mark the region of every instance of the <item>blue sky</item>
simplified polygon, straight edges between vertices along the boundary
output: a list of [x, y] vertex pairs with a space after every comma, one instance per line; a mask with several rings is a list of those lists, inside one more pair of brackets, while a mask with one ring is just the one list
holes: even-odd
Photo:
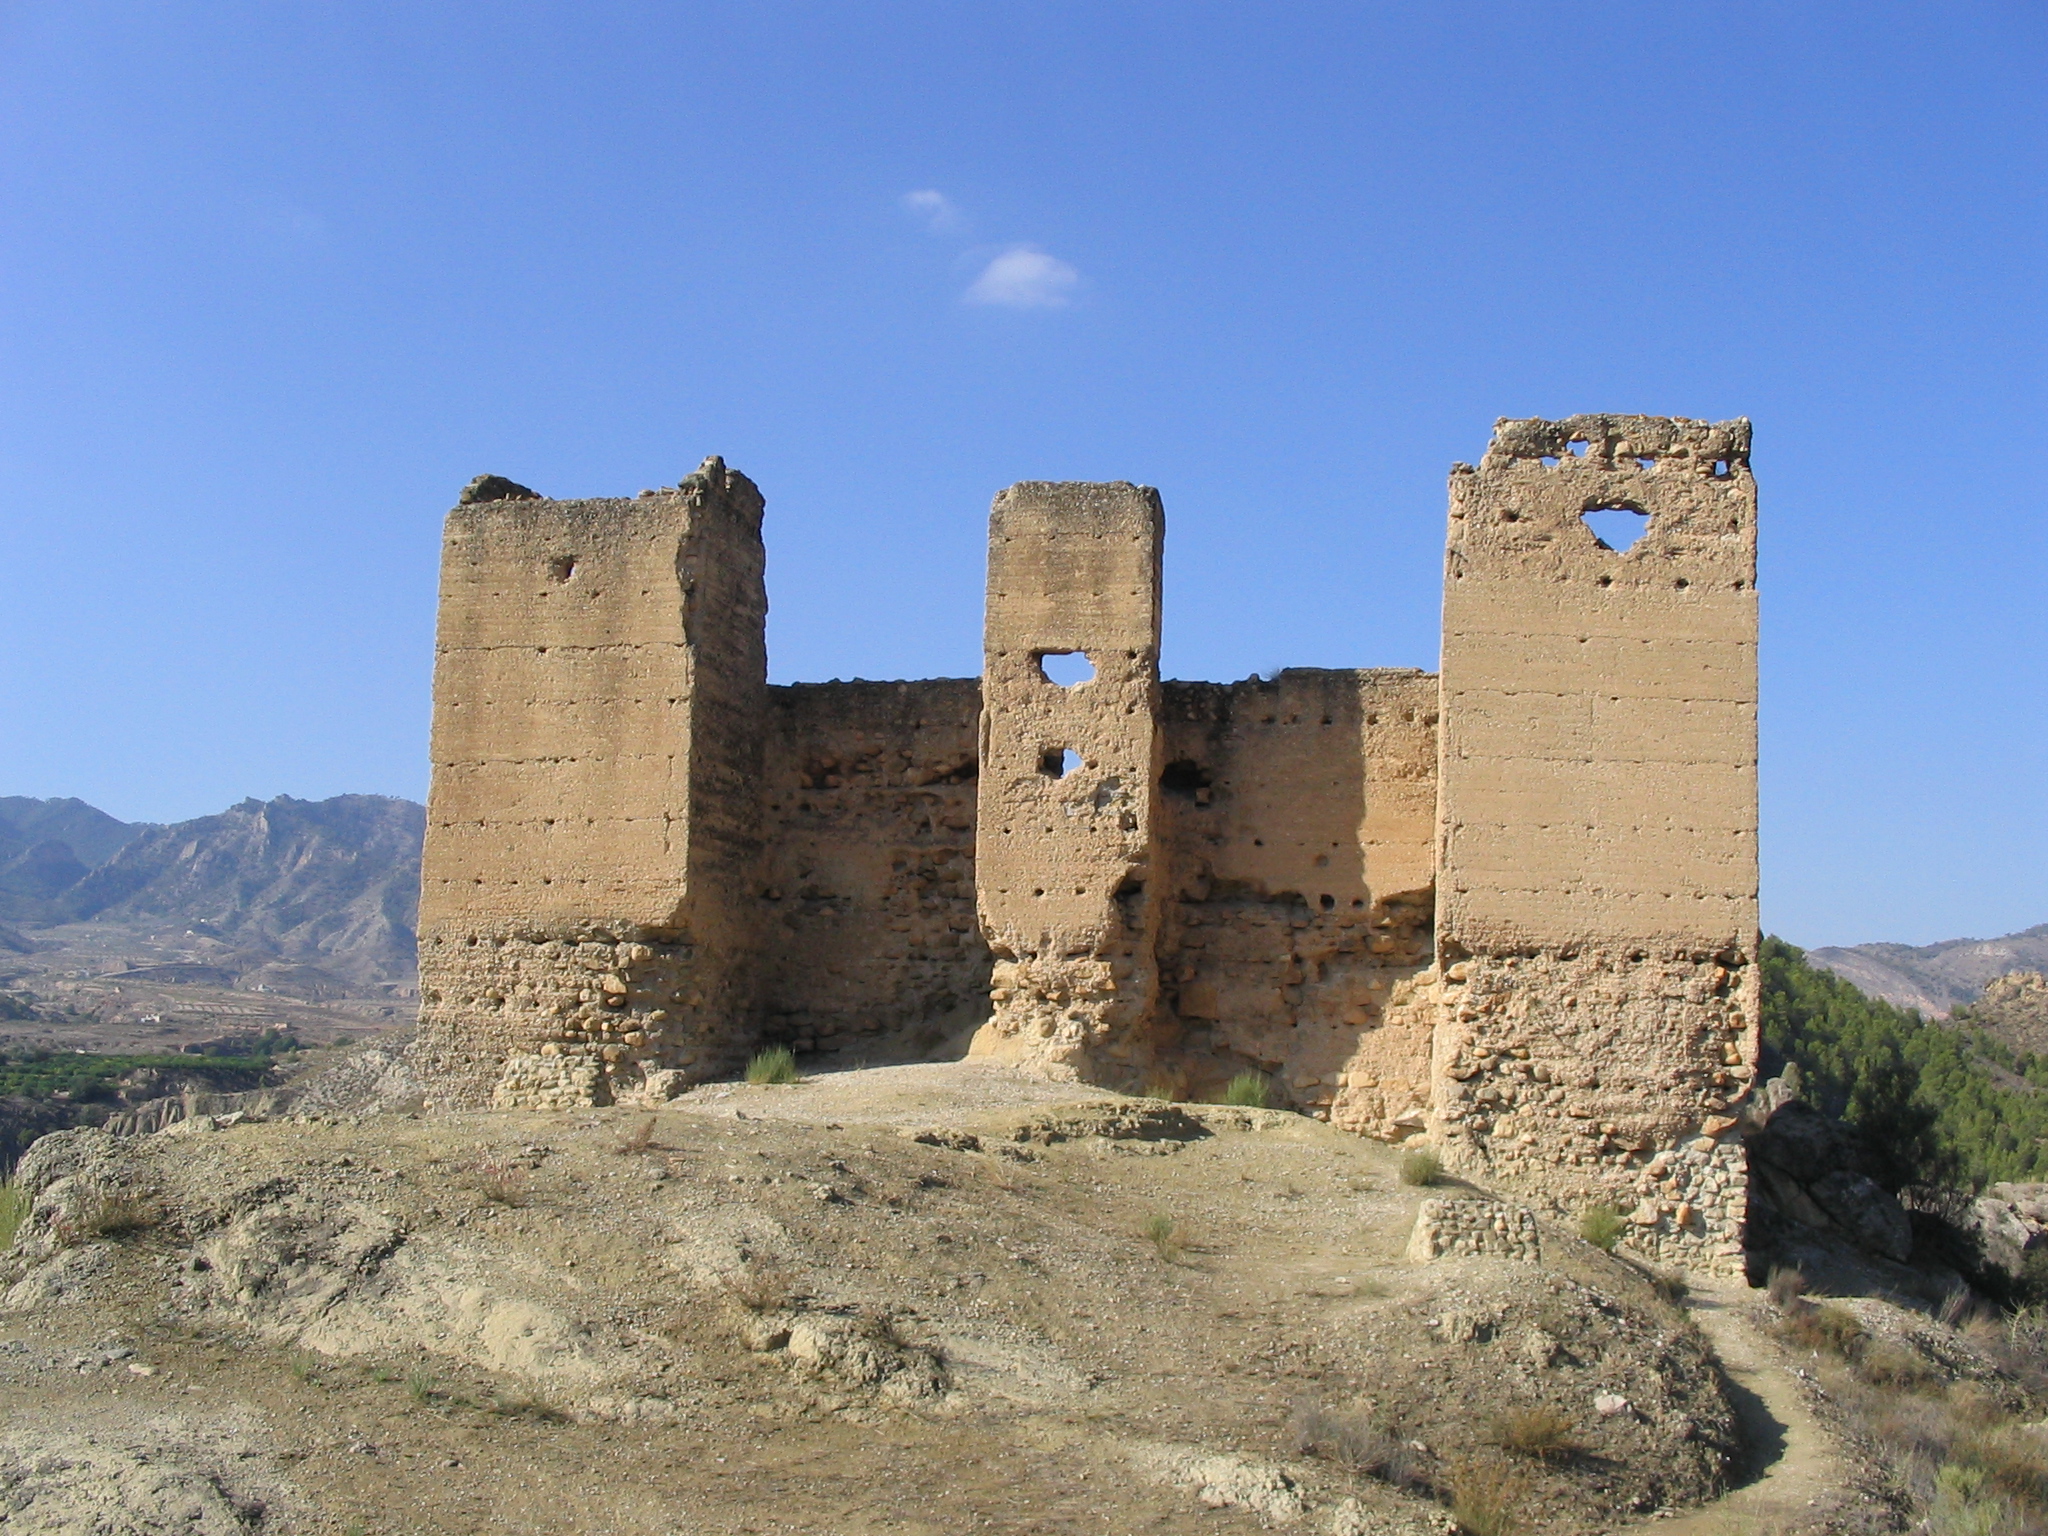
[[2048, 919], [2048, 520], [2043, 514], [2044, 47], [2048, 17], [2036, 4], [884, 5], [18, 0], [0, 9], [0, 757], [0, 793], [80, 795], [130, 820], [201, 815], [248, 794], [422, 793], [438, 521], [468, 477], [492, 470], [556, 495], [631, 494], [721, 452], [767, 492], [775, 679], [974, 672], [988, 498], [1016, 478], [1127, 478], [1160, 486], [1169, 512], [1167, 672], [1222, 680], [1286, 665], [1435, 665], [1445, 472], [1482, 451], [1494, 417], [1614, 410], [1754, 420], [1763, 509], [1765, 922], [1805, 944], [1996, 933]]

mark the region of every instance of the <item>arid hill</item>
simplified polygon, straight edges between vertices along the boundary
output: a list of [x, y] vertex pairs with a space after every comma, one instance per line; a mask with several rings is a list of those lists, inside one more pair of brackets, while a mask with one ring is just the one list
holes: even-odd
[[1937, 1017], [1945, 1017], [1953, 1008], [1972, 1002], [1990, 980], [2016, 970], [2048, 968], [2048, 923], [1990, 940], [1956, 939], [1918, 947], [1885, 942], [1807, 950], [1808, 962], [1837, 973], [1869, 995]]

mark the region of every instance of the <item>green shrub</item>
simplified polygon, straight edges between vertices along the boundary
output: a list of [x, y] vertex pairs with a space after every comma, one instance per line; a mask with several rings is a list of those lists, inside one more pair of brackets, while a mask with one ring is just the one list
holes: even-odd
[[1247, 1071], [1234, 1076], [1225, 1089], [1222, 1103], [1242, 1107], [1265, 1108], [1269, 1102], [1269, 1086], [1266, 1078], [1257, 1072]]
[[1419, 1187], [1430, 1187], [1440, 1182], [1443, 1175], [1443, 1167], [1440, 1159], [1432, 1151], [1417, 1149], [1405, 1153], [1400, 1163], [1399, 1176], [1403, 1184]]
[[10, 1246], [19, 1227], [28, 1214], [30, 1204], [26, 1192], [11, 1180], [0, 1182], [0, 1251]]
[[789, 1085], [800, 1081], [792, 1050], [786, 1046], [776, 1046], [760, 1052], [753, 1056], [746, 1069], [745, 1080], [750, 1084], [773, 1085]]
[[1607, 1252], [1613, 1252], [1627, 1225], [1621, 1213], [1612, 1207], [1602, 1205], [1588, 1208], [1582, 1213], [1579, 1226], [1580, 1235], [1585, 1241]]
[[1980, 1469], [1952, 1463], [1941, 1467], [1936, 1475], [1934, 1500], [1928, 1527], [1933, 1536], [1999, 1536], [2007, 1529], [2010, 1512], [2004, 1501], [1986, 1489], [1987, 1477]]

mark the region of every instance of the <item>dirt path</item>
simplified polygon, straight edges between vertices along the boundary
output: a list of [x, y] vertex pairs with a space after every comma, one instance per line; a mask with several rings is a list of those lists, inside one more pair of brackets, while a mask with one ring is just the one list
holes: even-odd
[[1736, 1281], [1700, 1282], [1689, 1299], [1689, 1307], [1720, 1360], [1752, 1451], [1742, 1484], [1714, 1504], [1679, 1517], [1649, 1521], [1637, 1527], [1671, 1536], [1759, 1536], [1827, 1529], [1843, 1504], [1853, 1499], [1849, 1474], [1830, 1435], [1809, 1410], [1794, 1376], [1744, 1314], [1749, 1293]]

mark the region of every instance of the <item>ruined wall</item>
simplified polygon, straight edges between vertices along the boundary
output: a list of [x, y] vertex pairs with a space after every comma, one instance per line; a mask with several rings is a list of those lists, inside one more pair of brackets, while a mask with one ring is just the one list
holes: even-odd
[[1409, 670], [1341, 671], [1289, 669], [1272, 680], [1225, 685], [1175, 682], [1164, 684], [1161, 825], [1171, 890], [1160, 935], [1162, 1024], [1157, 1036], [1162, 1066], [1190, 1097], [1211, 1097], [1238, 1069], [1270, 1073], [1282, 1098], [1354, 1129], [1387, 1136], [1420, 1130], [1428, 1098], [1431, 1019], [1404, 1016], [1394, 1004], [1432, 955], [1437, 689], [1434, 676]]
[[509, 1096], [516, 1102], [600, 1097], [647, 1065], [709, 1067], [746, 1048], [754, 1017], [753, 919], [765, 678], [762, 500], [752, 484], [714, 458], [674, 489], [629, 500], [548, 501], [505, 481], [481, 476], [446, 522], [434, 691], [433, 762], [420, 917], [422, 1008], [414, 1061], [441, 1103], [486, 1101], [510, 1058], [528, 1057]]
[[964, 1034], [986, 1019], [992, 957], [977, 928], [974, 891], [976, 778], [981, 691], [978, 679], [808, 684], [771, 688], [764, 819], [768, 832], [763, 909], [766, 1037], [807, 1052], [922, 1054]]
[[[1445, 590], [1438, 914], [1441, 1007], [1435, 1128], [1455, 1166], [1522, 1186], [1564, 1212], [1606, 1202], [1631, 1215], [1636, 1246], [1676, 1258], [1725, 1260], [1734, 1252], [1743, 1208], [1742, 1160], [1729, 1109], [1752, 1079], [1757, 1044], [1756, 503], [1747, 424], [1586, 415], [1559, 422], [1501, 421], [1482, 465], [1453, 471]], [[1602, 543], [1583, 516], [1604, 508], [1648, 514], [1644, 533], [1625, 553]]]
[[[1157, 907], [1153, 894], [1154, 810], [1158, 773], [1160, 569], [1164, 516], [1156, 491], [1135, 485], [1025, 482], [998, 494], [991, 512], [979, 797], [978, 907], [982, 930], [995, 956], [992, 1018], [975, 1039], [975, 1053], [1109, 1082], [1134, 1079], [1148, 1069], [1155, 999]], [[1092, 679], [1067, 688], [1047, 678], [1042, 663], [1047, 655], [1084, 653], [1095, 670]]]

